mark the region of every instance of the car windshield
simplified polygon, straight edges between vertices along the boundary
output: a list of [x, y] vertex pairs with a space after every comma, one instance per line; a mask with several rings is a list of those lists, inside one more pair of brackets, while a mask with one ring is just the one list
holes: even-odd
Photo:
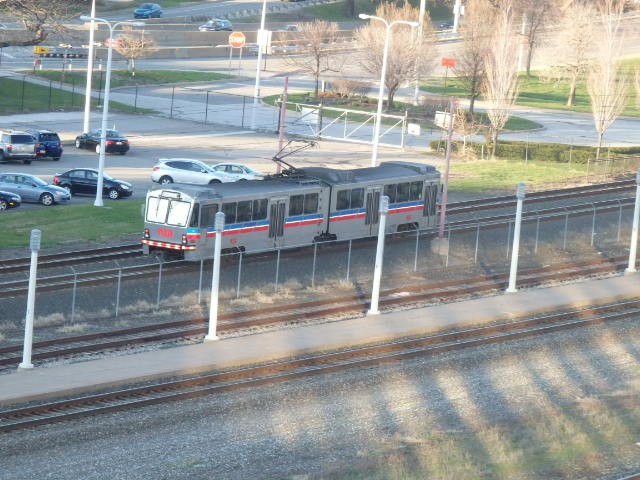
[[105, 135], [109, 138], [110, 136], [111, 138], [120, 137], [122, 136], [118, 131], [114, 130], [107, 130], [107, 135]]
[[147, 4], [143, 4], [140, 8], [145, 9], [149, 9], [153, 8], [153, 4], [145, 3]]
[[105, 172], [103, 172], [103, 178], [109, 180], [115, 180], [114, 178], [109, 175]]

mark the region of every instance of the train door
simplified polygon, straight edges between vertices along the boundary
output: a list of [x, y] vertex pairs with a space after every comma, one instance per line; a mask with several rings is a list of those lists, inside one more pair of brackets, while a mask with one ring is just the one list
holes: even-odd
[[284, 242], [284, 223], [286, 208], [286, 198], [273, 198], [270, 200], [269, 213], [269, 236], [270, 244], [275, 248], [282, 247]]
[[372, 186], [366, 188], [365, 199], [366, 214], [365, 215], [365, 226], [369, 236], [377, 235], [378, 231], [380, 198], [382, 190], [382, 186]]

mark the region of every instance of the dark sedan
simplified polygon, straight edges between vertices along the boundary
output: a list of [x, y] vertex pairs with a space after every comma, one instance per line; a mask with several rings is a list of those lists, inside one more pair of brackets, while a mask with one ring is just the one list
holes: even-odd
[[[110, 129], [106, 131], [105, 153], [117, 153], [123, 155], [129, 150], [130, 146], [128, 139], [121, 134], [116, 130]], [[96, 153], [100, 153], [100, 142], [102, 133], [101, 128], [87, 133], [84, 133], [76, 137], [75, 144], [76, 148], [84, 148], [96, 150]]]
[[[68, 190], [71, 195], [84, 194], [96, 194], [99, 172], [97, 169], [80, 168], [70, 170], [66, 172], [54, 175], [54, 184]], [[103, 172], [103, 195], [113, 200], [123, 197], [127, 197], [133, 194], [132, 184], [131, 183], [116, 179]]]
[[21, 202], [21, 199], [19, 195], [4, 191], [0, 191], [0, 211], [6, 210], [9, 208], [14, 208], [20, 206]]
[[162, 16], [162, 12], [161, 8], [159, 4], [151, 3], [144, 3], [139, 7], [134, 10], [134, 18], [139, 19], [159, 18]]

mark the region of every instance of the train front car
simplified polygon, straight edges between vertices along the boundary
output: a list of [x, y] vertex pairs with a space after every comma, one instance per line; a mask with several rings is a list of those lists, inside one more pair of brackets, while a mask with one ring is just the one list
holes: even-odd
[[384, 162], [380, 166], [349, 170], [339, 170], [314, 167], [302, 169], [303, 174], [319, 178], [332, 186], [328, 229], [325, 235], [328, 239], [344, 240], [378, 235], [380, 197], [384, 195], [389, 197], [389, 207], [386, 225], [387, 233], [392, 233], [426, 228], [436, 224], [436, 208], [440, 182], [440, 172], [430, 165], [399, 161], [397, 162]]
[[144, 254], [156, 255], [164, 259], [176, 258], [195, 259], [202, 254], [198, 250], [203, 232], [198, 226], [199, 204], [195, 195], [180, 191], [168, 189], [159, 189], [147, 192], [144, 216], [144, 230], [142, 242]]

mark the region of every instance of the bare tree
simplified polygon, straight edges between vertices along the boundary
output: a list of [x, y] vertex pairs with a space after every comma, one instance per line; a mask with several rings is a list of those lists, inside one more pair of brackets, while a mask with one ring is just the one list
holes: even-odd
[[297, 42], [299, 55], [286, 57], [287, 61], [298, 68], [313, 75], [315, 82], [314, 96], [318, 96], [320, 75], [327, 72], [339, 72], [344, 61], [344, 56], [336, 54], [335, 44], [339, 34], [339, 27], [337, 23], [320, 20], [316, 20], [309, 23], [303, 24], [301, 32], [279, 32], [275, 40], [279, 42], [287, 42], [290, 35], [295, 35], [295, 41]]
[[140, 58], [142, 58], [153, 51], [155, 45], [152, 39], [148, 35], [145, 39], [144, 32], [137, 33], [129, 33], [119, 37], [117, 43], [113, 46], [117, 52], [128, 60], [128, 68], [131, 72], [133, 77], [135, 74], [135, 61]]
[[573, 3], [564, 10], [558, 34], [555, 40], [556, 46], [551, 57], [557, 59], [557, 63], [551, 66], [550, 73], [555, 77], [569, 79], [569, 90], [566, 105], [570, 107], [574, 105], [578, 81], [585, 76], [589, 66], [594, 60], [595, 43], [596, 39], [594, 25], [596, 13], [591, 4], [583, 4]]
[[599, 17], [598, 25], [599, 47], [596, 60], [590, 69], [587, 85], [592, 107], [592, 111], [596, 130], [598, 134], [598, 143], [596, 153], [596, 160], [599, 159], [604, 133], [615, 120], [623, 110], [626, 103], [627, 79], [620, 71], [619, 58], [621, 30], [621, 22], [625, 4], [624, 0], [597, 0], [597, 6]]
[[42, 42], [46, 37], [47, 33], [46, 29], [56, 32], [64, 31], [63, 22], [75, 15], [90, 4], [88, 0], [0, 0], [0, 12], [10, 15], [20, 21], [28, 31], [33, 33], [33, 37], [29, 40], [16, 42], [9, 39], [3, 42], [0, 46], [17, 45], [33, 45]]
[[505, 0], [500, 3], [497, 20], [494, 26], [494, 33], [490, 49], [486, 59], [486, 75], [483, 88], [487, 106], [487, 114], [491, 125], [490, 132], [492, 157], [495, 155], [499, 132], [503, 129], [511, 114], [511, 110], [516, 99], [518, 87], [516, 42], [514, 36], [513, 6], [510, 0]]
[[532, 58], [534, 52], [540, 41], [540, 35], [544, 26], [549, 23], [554, 18], [558, 8], [557, 0], [518, 0], [518, 12], [522, 17], [521, 32], [523, 39], [527, 46], [526, 67], [526, 75], [530, 76]]
[[465, 20], [460, 29], [460, 35], [462, 39], [462, 44], [456, 60], [456, 65], [453, 70], [455, 74], [463, 84], [468, 92], [469, 102], [469, 115], [473, 119], [475, 100], [479, 97], [483, 80], [485, 75], [485, 62], [489, 49], [491, 37], [488, 33], [492, 30], [491, 26], [495, 19], [495, 10], [487, 0], [470, 0], [465, 7]]
[[[433, 31], [428, 13], [425, 12], [425, 16], [423, 20], [422, 39], [418, 38], [418, 31], [405, 24], [397, 24], [393, 26], [390, 33], [386, 73], [384, 81], [387, 91], [387, 112], [392, 108], [395, 94], [402, 83], [413, 81], [417, 77], [424, 76], [428, 71], [435, 53], [430, 46], [430, 42], [433, 37]], [[386, 26], [380, 21], [372, 20], [356, 31], [355, 36], [362, 49], [361, 63], [365, 70], [379, 78], [381, 74], [386, 33]], [[375, 15], [384, 19], [389, 23], [397, 20], [418, 21], [420, 12], [408, 3], [398, 6], [392, 3], [381, 3], [376, 10]]]

